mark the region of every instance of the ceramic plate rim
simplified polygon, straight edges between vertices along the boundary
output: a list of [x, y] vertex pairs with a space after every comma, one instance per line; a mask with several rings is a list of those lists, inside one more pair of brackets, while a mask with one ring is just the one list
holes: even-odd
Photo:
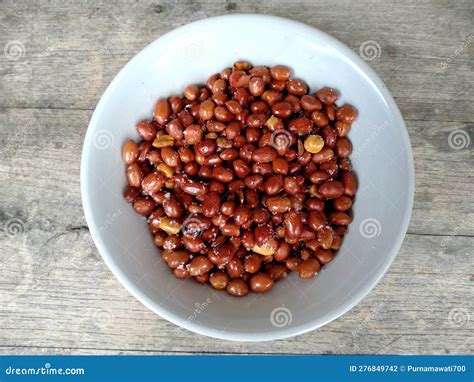
[[[161, 36], [152, 42], [134, 56], [120, 71], [114, 78], [101, 97], [94, 111], [87, 129], [82, 151], [80, 176], [81, 196], [86, 221], [95, 244], [104, 261], [115, 276], [135, 298], [156, 314], [177, 325], [193, 332], [215, 338], [236, 341], [265, 341], [288, 338], [314, 330], [336, 319], [351, 309], [367, 296], [385, 274], [397, 255], [406, 235], [412, 212], [414, 199], [414, 182], [415, 178], [413, 154], [407, 129], [402, 116], [391, 94], [377, 75], [357, 54], [340, 41], [316, 28], [303, 23], [286, 18], [268, 15], [248, 14], [233, 14], [208, 18], [195, 21], [177, 28]], [[389, 254], [387, 255], [381, 272], [371, 276], [357, 294], [353, 295], [344, 306], [321, 319], [283, 330], [281, 328], [272, 332], [257, 334], [240, 331], [226, 332], [197, 324], [170, 312], [154, 302], [146, 295], [127, 277], [117, 265], [103, 242], [99, 239], [99, 228], [92, 214], [90, 196], [87, 192], [90, 178], [87, 165], [95, 127], [103, 108], [119, 83], [126, 74], [127, 69], [132, 66], [144, 55], [162, 41], [172, 38], [180, 32], [210, 23], [216, 22], [227, 18], [252, 18], [255, 22], [262, 18], [290, 27], [297, 28], [324, 40], [332, 45], [358, 66], [375, 86], [394, 114], [406, 149], [407, 160], [409, 165], [407, 201], [400, 231]]]

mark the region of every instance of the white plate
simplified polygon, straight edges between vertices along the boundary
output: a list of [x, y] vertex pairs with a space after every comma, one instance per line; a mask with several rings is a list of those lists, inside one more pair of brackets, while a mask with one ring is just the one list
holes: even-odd
[[[271, 340], [293, 336], [320, 327], [345, 313], [369, 293], [386, 271], [399, 250], [408, 226], [414, 195], [414, 167], [408, 134], [400, 113], [393, 99], [381, 81], [362, 59], [340, 42], [316, 29], [287, 19], [256, 15], [231, 15], [202, 20], [181, 27], [161, 37], [141, 51], [121, 70], [103, 95], [93, 115], [85, 138], [81, 167], [81, 188], [85, 215], [97, 248], [113, 273], [135, 297], [150, 309], [166, 319], [189, 330], [209, 336], [232, 340], [249, 341]], [[139, 120], [150, 117], [157, 98], [182, 93], [183, 88], [190, 83], [204, 83], [208, 76], [230, 65], [237, 59], [247, 59], [255, 65], [285, 64], [293, 68], [295, 77], [306, 80], [312, 90], [325, 86], [336, 88], [342, 95], [339, 101], [354, 104], [360, 113], [349, 134], [355, 149], [351, 159], [360, 184], [353, 210], [354, 220], [335, 260], [323, 269], [317, 277], [309, 281], [303, 281], [293, 274], [264, 295], [251, 294], [245, 298], [234, 298], [192, 281], [176, 279], [161, 259], [144, 222], [123, 199], [122, 192], [126, 183], [124, 166], [121, 160], [121, 145], [128, 138], [137, 137], [134, 127]]]

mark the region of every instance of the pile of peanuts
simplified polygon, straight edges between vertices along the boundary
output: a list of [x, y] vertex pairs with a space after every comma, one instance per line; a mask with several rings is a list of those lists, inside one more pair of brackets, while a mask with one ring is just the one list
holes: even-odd
[[201, 283], [210, 283], [215, 289], [225, 289], [231, 296], [245, 296], [251, 291], [261, 293], [270, 290], [276, 281], [285, 277], [292, 271], [298, 272], [301, 279], [309, 279], [315, 276], [322, 266], [332, 260], [352, 219], [349, 213], [357, 189], [349, 157], [353, 147], [346, 137], [358, 113], [351, 105], [335, 105], [338, 95], [332, 88], [323, 88], [310, 95], [305, 82], [291, 78], [291, 69], [281, 65], [272, 67], [256, 66], [244, 61], [237, 61], [233, 66], [211, 76], [203, 86], [192, 85], [185, 88], [183, 95], [157, 100], [152, 121], [140, 121], [135, 128], [143, 141], [128, 140], [122, 147], [122, 157], [127, 166], [126, 174], [128, 183], [124, 196], [137, 213], [147, 217], [150, 230], [163, 259], [178, 278], [192, 278]]

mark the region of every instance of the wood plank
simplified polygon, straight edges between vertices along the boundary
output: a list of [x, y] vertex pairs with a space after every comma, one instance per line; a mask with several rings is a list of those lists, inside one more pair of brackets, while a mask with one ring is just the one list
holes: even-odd
[[[328, 7], [324, 1], [297, 1], [293, 7], [283, 7], [279, 1], [259, 4], [250, 1], [238, 2], [190, 2], [166, 1], [162, 3], [119, 1], [112, 8], [104, 1], [87, 4], [68, 2], [42, 1], [25, 7], [25, 2], [9, 2], [0, 18], [0, 42], [3, 46], [13, 41], [22, 41], [26, 52], [20, 60], [1, 60], [0, 72], [3, 77], [0, 107], [93, 109], [105, 88], [122, 66], [143, 47], [169, 30], [193, 20], [225, 13], [229, 8], [233, 12], [266, 12], [270, 10], [277, 15], [287, 16], [319, 28], [343, 41], [357, 52], [364, 42], [375, 40], [380, 47], [380, 55], [368, 62], [379, 74], [397, 100], [405, 118], [471, 122], [474, 111], [472, 101], [474, 97], [472, 55], [474, 38], [470, 33], [472, 7], [469, 1], [459, 2], [454, 7], [450, 2], [400, 3], [388, 9], [385, 3], [339, 1], [339, 6]], [[387, 24], [386, 15], [389, 10], [393, 16]]]
[[26, 233], [2, 238], [2, 247], [9, 260], [2, 265], [2, 278], [0, 284], [0, 296], [4, 302], [0, 308], [0, 352], [69, 354], [100, 353], [112, 354], [205, 352], [216, 353], [320, 353], [324, 354], [359, 353], [381, 353], [460, 354], [472, 351], [472, 344], [466, 340], [472, 337], [472, 288], [474, 268], [469, 250], [474, 245], [474, 238], [459, 237], [408, 235], [396, 260], [380, 284], [352, 311], [324, 327], [310, 333], [287, 340], [253, 344], [215, 340], [188, 332], [156, 316], [131, 297], [112, 275], [91, 243], [88, 229], [74, 227], [52, 234], [44, 244], [44, 231], [38, 228]]
[[[117, 0], [112, 6], [105, 0], [86, 2], [43, 0], [36, 2], [5, 0], [0, 2], [0, 106], [0, 176], [6, 186], [0, 188], [0, 354], [169, 354], [208, 353], [320, 353], [324, 354], [363, 353], [472, 354], [473, 313], [472, 290], [474, 275], [472, 256], [474, 225], [471, 192], [474, 179], [472, 147], [474, 119], [474, 67], [473, 4], [471, 0], [456, 1], [391, 2], [336, 0], [329, 5], [325, 0], [262, 1], [172, 0]], [[366, 61], [379, 75], [393, 94], [406, 120], [412, 143], [416, 169], [416, 196], [409, 233], [395, 262], [381, 282], [364, 301], [344, 316], [317, 331], [288, 340], [254, 344], [220, 341], [193, 334], [165, 321], [147, 310], [127, 292], [111, 274], [92, 243], [82, 211], [79, 186], [80, 158], [84, 134], [93, 109], [106, 87], [120, 69], [143, 47], [169, 30], [194, 20], [229, 13], [263, 13], [286, 17], [312, 25], [336, 37], [357, 52], [369, 40], [377, 43], [376, 58]], [[470, 143], [458, 149], [449, 134], [461, 130]], [[14, 46], [20, 47], [18, 60], [15, 55]]]

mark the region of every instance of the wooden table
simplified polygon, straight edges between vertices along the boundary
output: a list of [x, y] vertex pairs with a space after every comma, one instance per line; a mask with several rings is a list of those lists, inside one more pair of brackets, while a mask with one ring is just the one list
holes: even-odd
[[[474, 85], [473, 80], [474, 44], [474, 5], [472, 1], [412, 1], [389, 3], [366, 1], [195, 1], [50, 1], [2, 0], [0, 4], [0, 46], [4, 51], [0, 59], [0, 138], [1, 142], [0, 237], [1, 258], [0, 299], [0, 353], [150, 354], [167, 353], [428, 353], [452, 354], [473, 353], [473, 271], [474, 218], [472, 198], [473, 184]], [[93, 110], [105, 88], [124, 64], [146, 45], [166, 32], [191, 21], [212, 16], [239, 12], [273, 14], [299, 20], [331, 34], [365, 57], [393, 94], [407, 123], [413, 147], [416, 169], [416, 194], [412, 220], [401, 251], [383, 280], [359, 305], [340, 318], [320, 329], [291, 339], [264, 343], [241, 343], [216, 340], [188, 332], [151, 313], [130, 295], [111, 274], [92, 243], [82, 210], [79, 186], [80, 157], [84, 135]]]

